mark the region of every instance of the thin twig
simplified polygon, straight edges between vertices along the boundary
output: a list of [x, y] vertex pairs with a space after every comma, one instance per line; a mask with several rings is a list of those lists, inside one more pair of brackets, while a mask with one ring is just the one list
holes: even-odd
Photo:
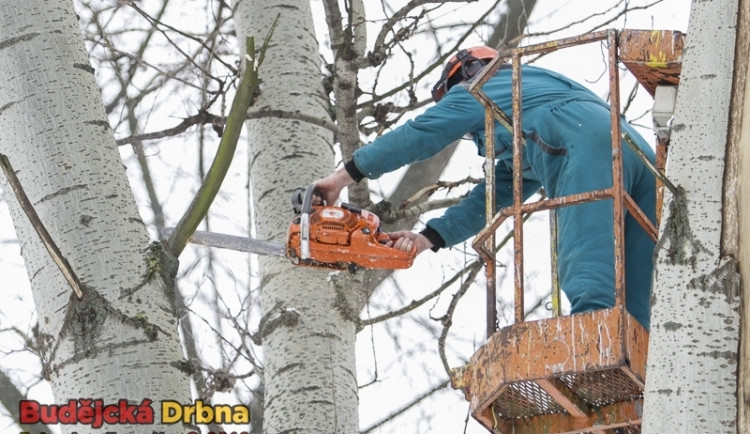
[[379, 322], [385, 321], [402, 315], [413, 310], [440, 295], [445, 290], [455, 283], [458, 279], [462, 277], [464, 272], [468, 271], [472, 271], [477, 268], [480, 268], [484, 264], [479, 261], [474, 261], [460, 272], [455, 274], [452, 278], [447, 281], [435, 290], [418, 300], [412, 300], [412, 302], [405, 306], [378, 316], [360, 321], [360, 326], [363, 327], [369, 326]]
[[211, 124], [220, 129], [224, 124], [226, 120], [220, 116], [214, 115], [204, 110], [200, 110], [197, 114], [189, 116], [177, 125], [173, 127], [164, 130], [132, 135], [127, 137], [121, 138], [116, 140], [117, 145], [120, 146], [142, 141], [153, 140], [177, 135], [185, 131], [195, 125]]
[[52, 239], [27, 196], [6, 155], [0, 153], [0, 165], [8, 180], [12, 190], [33, 227], [39, 236], [43, 244], [73, 290], [79, 300], [83, 297], [82, 284], [67, 260]]
[[401, 206], [401, 208], [407, 207], [412, 203], [419, 201], [424, 196], [428, 196], [440, 189], [450, 189], [462, 186], [467, 183], [478, 184], [484, 179], [482, 179], [469, 176], [462, 180], [458, 181], [437, 181], [436, 183], [427, 186], [423, 188], [406, 200]]
[[473, 284], [480, 270], [482, 269], [481, 262], [477, 261], [477, 265], [470, 268], [465, 280], [460, 286], [458, 291], [453, 296], [445, 315], [439, 319], [443, 326], [443, 329], [439, 338], [438, 339], [438, 351], [445, 371], [450, 377], [451, 373], [451, 369], [447, 358], [445, 345], [449, 330], [452, 325], [452, 318], [459, 301]]
[[372, 432], [383, 425], [394, 420], [397, 417], [403, 414], [408, 410], [413, 408], [417, 405], [437, 392], [447, 387], [451, 381], [447, 380], [444, 380], [429, 390], [416, 397], [415, 399], [393, 412], [380, 421], [369, 427], [363, 430], [358, 434], [367, 434]]

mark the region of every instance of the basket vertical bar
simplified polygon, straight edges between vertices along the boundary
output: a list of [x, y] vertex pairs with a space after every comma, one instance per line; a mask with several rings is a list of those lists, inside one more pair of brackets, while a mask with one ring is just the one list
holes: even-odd
[[515, 308], [515, 323], [524, 322], [524, 278], [523, 255], [523, 213], [521, 207], [523, 203], [523, 141], [521, 111], [522, 102], [521, 87], [521, 67], [520, 54], [515, 50], [512, 56], [512, 112], [513, 120], [512, 124], [513, 140], [513, 191], [514, 257]]
[[610, 83], [610, 111], [611, 125], [613, 196], [613, 223], [615, 271], [615, 305], [624, 306], [625, 277], [624, 266], [624, 206], [623, 183], [623, 171], [621, 137], [619, 83], [618, 64], [618, 39], [616, 30], [610, 30], [608, 34], [608, 64]]
[[[485, 135], [486, 139], [485, 154], [485, 189], [486, 197], [485, 203], [486, 207], [485, 211], [487, 226], [492, 222], [496, 209], [495, 159], [495, 120], [492, 111], [489, 107], [485, 107]], [[497, 317], [496, 274], [496, 258], [495, 241], [496, 237], [494, 231], [485, 242], [485, 249], [489, 256], [485, 262], [485, 273], [487, 282], [486, 289], [486, 333], [488, 339], [496, 331]]]

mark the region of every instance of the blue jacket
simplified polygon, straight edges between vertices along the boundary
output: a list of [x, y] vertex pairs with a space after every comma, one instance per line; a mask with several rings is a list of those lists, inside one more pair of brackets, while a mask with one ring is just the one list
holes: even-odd
[[[429, 158], [470, 132], [480, 156], [485, 154], [484, 108], [468, 91], [468, 84], [453, 86], [440, 101], [418, 116], [356, 151], [353, 156], [354, 165], [367, 178], [373, 179], [407, 164]], [[562, 143], [556, 143], [555, 134], [550, 134], [542, 140], [536, 132], [547, 128], [550, 110], [572, 101], [580, 101], [576, 108], [591, 106], [596, 111], [609, 110], [608, 105], [585, 87], [557, 73], [525, 64], [522, 68], [522, 124], [527, 143], [526, 149], [532, 145], [546, 152], [561, 152]], [[460, 203], [446, 210], [443, 216], [428, 221], [427, 226], [438, 232], [448, 247], [470, 238], [485, 226], [485, 185], [481, 182]], [[496, 180], [497, 203], [498, 209], [512, 205], [512, 134], [496, 122], [495, 129]], [[542, 187], [552, 191], [557, 180], [548, 175], [560, 168], [551, 168], [539, 158], [537, 164], [531, 164], [525, 149], [524, 156], [524, 200]], [[512, 93], [511, 68], [502, 68], [484, 85], [483, 90], [507, 114], [511, 116]], [[602, 126], [609, 131], [609, 124], [605, 122]]]

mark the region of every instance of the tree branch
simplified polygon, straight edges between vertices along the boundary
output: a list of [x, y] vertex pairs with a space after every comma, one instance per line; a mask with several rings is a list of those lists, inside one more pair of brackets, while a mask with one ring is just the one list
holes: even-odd
[[413, 310], [436, 297], [458, 280], [462, 276], [464, 272], [469, 271], [473, 273], [475, 269], [481, 269], [483, 263], [479, 261], [474, 261], [461, 271], [457, 273], [435, 290], [418, 300], [414, 300], [409, 304], [400, 308], [372, 318], [361, 320], [359, 324], [361, 328], [394, 318], [402, 315]]
[[[25, 397], [12, 382], [8, 376], [4, 372], [0, 370], [0, 401], [9, 413], [11, 418], [15, 421], [20, 421], [19, 406], [19, 402], [25, 399]], [[23, 424], [17, 422], [22, 430], [31, 432], [32, 431], [51, 432], [51, 429], [47, 425], [40, 423], [32, 425]]]
[[360, 434], [367, 434], [372, 432], [383, 425], [391, 421], [408, 410], [414, 407], [427, 398], [433, 395], [434, 393], [447, 387], [450, 381], [446, 380], [431, 389], [418, 396], [409, 403], [391, 413], [382, 420], [367, 428], [361, 431]]
[[454, 294], [446, 312], [440, 319], [443, 329], [438, 340], [438, 349], [442, 363], [446, 373], [450, 378], [451, 373], [451, 369], [448, 362], [445, 350], [445, 342], [452, 323], [452, 318], [458, 303], [475, 281], [476, 277], [484, 264], [480, 261], [476, 261], [469, 269], [469, 273], [456, 294]]
[[45, 227], [27, 196], [6, 155], [0, 153], [0, 165], [22, 209], [27, 216], [32, 226], [37, 233], [52, 259], [58, 267], [76, 295], [78, 299], [83, 298], [82, 285], [78, 277], [67, 260], [62, 254]]
[[226, 118], [212, 114], [204, 110], [200, 110], [197, 114], [189, 116], [177, 125], [173, 127], [164, 130], [140, 134], [136, 134], [115, 140], [118, 146], [122, 146], [142, 141], [151, 140], [177, 135], [185, 131], [192, 126], [197, 125], [212, 124], [214, 127], [219, 129], [225, 125]]
[[[466, 0], [412, 0], [406, 5], [391, 15], [383, 26], [380, 32], [375, 39], [374, 47], [374, 51], [368, 54], [367, 59], [363, 59], [359, 67], [371, 66], [375, 66], [379, 64], [387, 57], [386, 48], [396, 42], [400, 41], [400, 39], [394, 39], [390, 44], [385, 41], [387, 35], [393, 33], [398, 36], [400, 33], [393, 30], [396, 23], [406, 17], [409, 12], [418, 7], [427, 4], [434, 4], [439, 3], [440, 5], [453, 2], [463, 2]], [[484, 16], [477, 21], [482, 22]], [[364, 64], [365, 60], [368, 63]]]
[[251, 111], [247, 113], [247, 119], [256, 119], [272, 117], [272, 118], [289, 119], [298, 120], [316, 125], [329, 130], [335, 134], [338, 132], [338, 126], [325, 117], [316, 117], [304, 114], [305, 113], [280, 110], [265, 109], [260, 111]]
[[254, 40], [251, 36], [247, 38], [246, 47], [246, 68], [239, 85], [228, 116], [226, 127], [218, 148], [216, 156], [203, 183], [196, 194], [188, 209], [176, 226], [169, 238], [168, 243], [174, 256], [178, 257], [185, 247], [189, 239], [205, 216], [219, 189], [231, 163], [252, 97], [259, 87], [258, 74], [258, 69], [262, 61], [263, 55], [276, 23], [274, 22], [261, 50], [260, 56], [256, 57]]
[[408, 198], [403, 201], [403, 207], [407, 207], [416, 202], [417, 203], [422, 201], [422, 199], [430, 196], [436, 191], [440, 189], [452, 189], [460, 186], [466, 183], [478, 184], [483, 181], [483, 179], [468, 177], [463, 180], [457, 181], [441, 181], [439, 180], [433, 184], [426, 186], [418, 191]]
[[446, 208], [458, 204], [461, 198], [448, 198], [444, 199], [440, 199], [427, 202], [421, 202], [404, 209], [394, 209], [391, 203], [385, 201], [381, 201], [370, 208], [378, 216], [383, 224], [391, 224], [399, 221], [408, 220], [416, 221], [419, 216], [429, 211]]

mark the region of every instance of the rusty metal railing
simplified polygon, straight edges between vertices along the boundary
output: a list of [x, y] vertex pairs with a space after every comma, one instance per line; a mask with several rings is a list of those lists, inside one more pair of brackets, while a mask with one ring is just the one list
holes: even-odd
[[[523, 322], [524, 316], [523, 215], [537, 211], [550, 210], [605, 199], [613, 199], [614, 268], [615, 306], [624, 306], [625, 277], [624, 264], [624, 224], [625, 210], [629, 211], [654, 241], [657, 237], [656, 227], [623, 188], [622, 140], [632, 147], [659, 180], [666, 180], [663, 176], [629, 138], [621, 134], [618, 64], [618, 30], [606, 30], [508, 50], [501, 52], [476, 79], [470, 88], [470, 92], [485, 107], [486, 158], [485, 163], [486, 185], [486, 208], [487, 224], [474, 240], [473, 245], [484, 261], [487, 286], [487, 337], [491, 336], [497, 329], [497, 320], [495, 231], [509, 217], [513, 217], [514, 255], [514, 322]], [[529, 203], [523, 203], [522, 186], [522, 160], [525, 143], [522, 127], [521, 106], [521, 83], [522, 79], [521, 58], [528, 55], [546, 53], [567, 47], [606, 40], [608, 51], [608, 64], [610, 95], [610, 109], [613, 185], [608, 188], [553, 198], [549, 198]], [[513, 204], [496, 212], [495, 177], [495, 122], [513, 134]], [[482, 91], [483, 86], [509, 59], [511, 63], [513, 96], [511, 118], [497, 104]]]

